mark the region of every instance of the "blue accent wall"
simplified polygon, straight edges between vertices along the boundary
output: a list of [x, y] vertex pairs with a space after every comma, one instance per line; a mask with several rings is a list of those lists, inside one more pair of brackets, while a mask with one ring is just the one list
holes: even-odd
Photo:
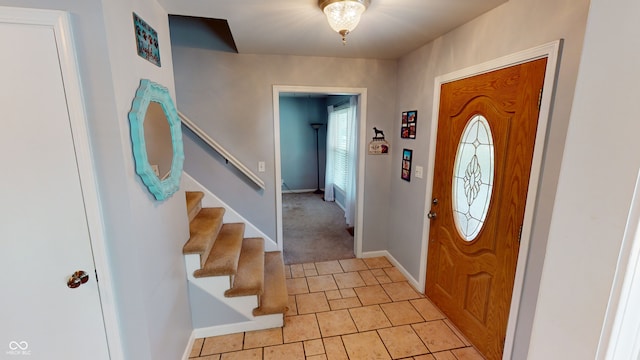
[[326, 107], [327, 99], [323, 98], [301, 96], [280, 97], [280, 125], [281, 167], [283, 184], [282, 191], [290, 191], [316, 189], [318, 185], [316, 159], [316, 137], [314, 129], [309, 125], [312, 123], [320, 123], [324, 124], [318, 131], [318, 147], [320, 180], [319, 181], [319, 188], [324, 189], [325, 163], [327, 111]]

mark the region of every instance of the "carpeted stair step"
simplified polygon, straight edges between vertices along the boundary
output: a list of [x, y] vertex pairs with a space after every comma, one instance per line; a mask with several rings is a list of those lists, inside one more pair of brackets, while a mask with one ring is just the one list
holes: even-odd
[[188, 217], [190, 222], [194, 219], [202, 207], [201, 202], [202, 198], [204, 197], [204, 193], [199, 191], [186, 191], [186, 198]]
[[225, 208], [204, 208], [199, 211], [195, 218], [191, 221], [189, 226], [190, 230], [190, 238], [183, 247], [183, 254], [200, 254], [201, 262], [202, 267], [209, 256], [209, 255], [219, 233], [223, 225], [223, 217], [225, 212]]
[[234, 278], [233, 286], [224, 293], [226, 297], [257, 295], [262, 295], [264, 286], [264, 263], [265, 259], [264, 250], [264, 240], [261, 238], [245, 238], [242, 243], [242, 247], [238, 264], [237, 274]]
[[218, 276], [225, 275], [236, 275], [243, 239], [245, 223], [231, 223], [229, 224], [223, 224], [207, 259], [202, 268], [194, 271], [194, 277]]
[[277, 251], [275, 252], [266, 252], [264, 262], [264, 290], [263, 295], [259, 297], [259, 306], [253, 310], [253, 315], [256, 316], [281, 313], [284, 314], [288, 308], [288, 295], [284, 271], [284, 263], [281, 251]]

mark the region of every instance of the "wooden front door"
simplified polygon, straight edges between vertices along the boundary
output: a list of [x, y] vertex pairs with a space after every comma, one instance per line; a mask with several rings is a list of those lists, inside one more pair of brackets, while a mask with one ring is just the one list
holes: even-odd
[[427, 265], [426, 293], [451, 320], [488, 359], [502, 358], [519, 248], [519, 240], [523, 221], [539, 111], [539, 101], [543, 85], [546, 63], [546, 58], [448, 83], [442, 85], [439, 111], [435, 166]]

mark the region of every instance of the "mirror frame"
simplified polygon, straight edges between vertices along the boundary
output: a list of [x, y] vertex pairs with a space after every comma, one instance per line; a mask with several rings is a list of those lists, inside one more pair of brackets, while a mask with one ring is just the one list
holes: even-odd
[[[131, 136], [136, 173], [140, 176], [143, 182], [158, 201], [166, 200], [179, 189], [181, 175], [183, 168], [184, 156], [181, 125], [176, 108], [167, 88], [147, 79], [141, 79], [140, 83], [134, 98], [131, 110], [128, 115], [131, 129]], [[146, 112], [151, 101], [161, 104], [164, 113], [170, 126], [173, 153], [170, 174], [164, 179], [160, 179], [155, 173], [148, 160], [144, 131], [144, 123]]]

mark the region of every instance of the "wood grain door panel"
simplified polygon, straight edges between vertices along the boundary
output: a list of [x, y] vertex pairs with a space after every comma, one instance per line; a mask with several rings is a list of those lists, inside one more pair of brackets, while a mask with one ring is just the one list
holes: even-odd
[[[431, 220], [428, 251], [426, 293], [445, 313], [451, 320], [488, 359], [499, 359], [502, 355], [518, 254], [520, 230], [523, 220], [537, 125], [539, 95], [543, 85], [546, 62], [545, 58], [442, 85], [434, 174], [433, 196], [439, 200], [430, 210], [437, 213], [437, 218]], [[476, 115], [482, 115], [488, 124], [493, 140], [493, 186], [484, 224], [474, 239], [467, 241], [459, 232], [454, 218], [452, 186], [456, 155], [459, 143], [468, 122]]]

